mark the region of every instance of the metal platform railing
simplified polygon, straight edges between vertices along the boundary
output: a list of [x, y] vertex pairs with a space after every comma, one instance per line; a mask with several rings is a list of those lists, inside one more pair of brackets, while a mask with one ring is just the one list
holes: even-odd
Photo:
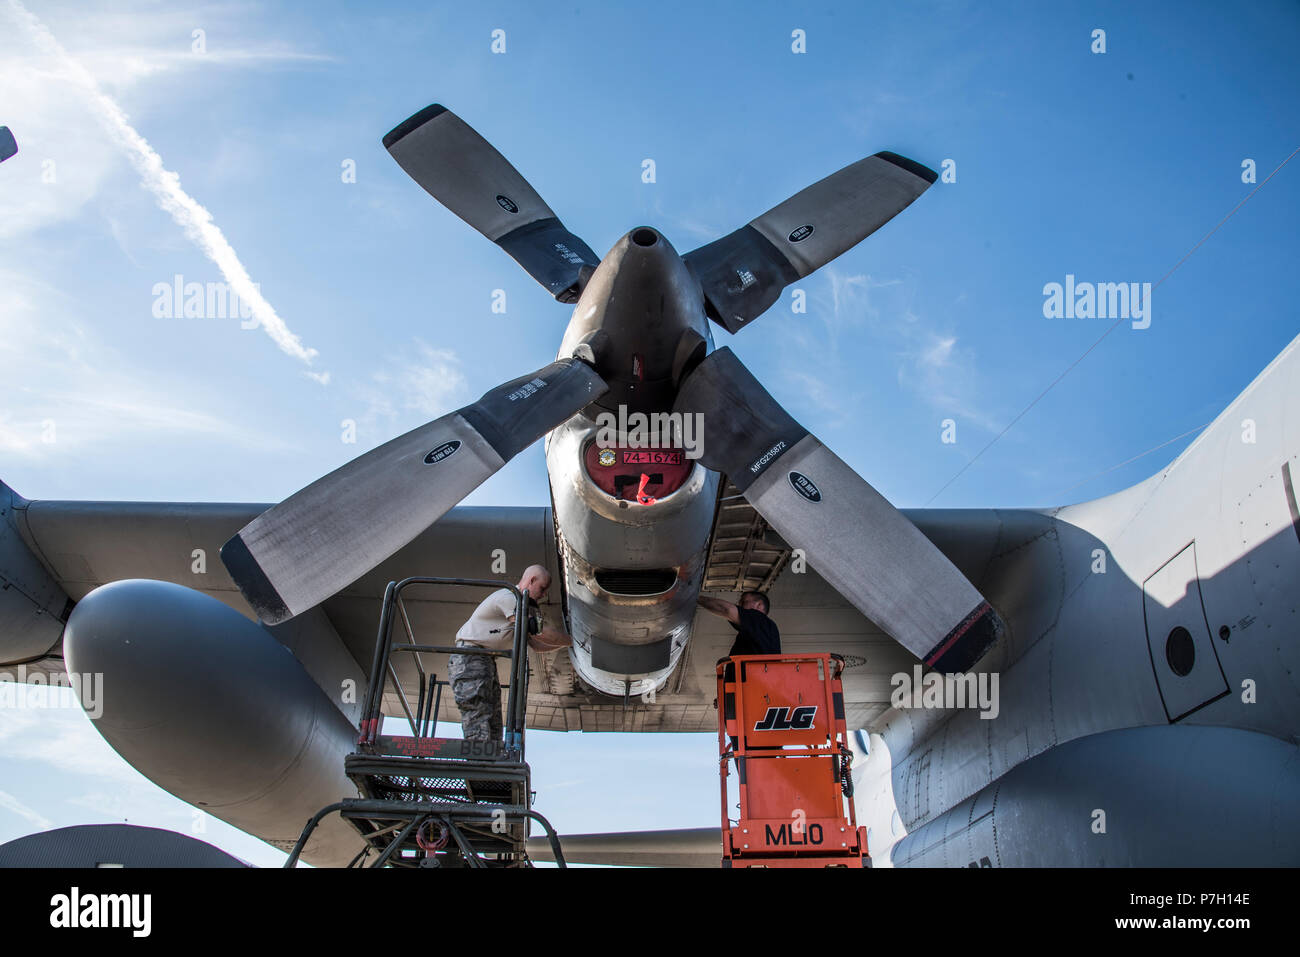
[[[481, 867], [530, 866], [526, 851], [529, 821], [536, 821], [546, 831], [557, 865], [565, 866], [557, 834], [544, 817], [531, 809], [530, 769], [524, 759], [528, 676], [528, 605], [524, 593], [511, 584], [491, 580], [413, 577], [386, 586], [356, 751], [345, 758], [345, 771], [358, 789], [359, 798], [345, 799], [321, 810], [306, 825], [285, 866], [294, 868], [313, 831], [324, 817], [336, 811], [356, 829], [366, 843], [350, 866], [360, 866], [374, 853], [370, 867], [457, 866]], [[422, 584], [507, 589], [516, 597], [512, 648], [505, 652], [468, 646], [442, 646], [418, 642], [402, 593]], [[450, 684], [426, 667], [423, 655], [437, 653], [509, 658], [510, 662], [502, 742], [435, 737], [443, 687]], [[410, 737], [382, 735], [384, 697], [390, 680], [412, 733]], [[413, 703], [391, 660], [395, 653], [412, 654], [419, 682]], [[395, 623], [401, 623], [406, 641], [394, 643]]]

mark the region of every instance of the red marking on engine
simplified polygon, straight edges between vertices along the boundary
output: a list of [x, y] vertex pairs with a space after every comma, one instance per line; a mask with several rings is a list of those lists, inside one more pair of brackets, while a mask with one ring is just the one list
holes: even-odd
[[[583, 465], [591, 481], [604, 492], [612, 497], [630, 502], [637, 501], [639, 495], [649, 495], [658, 500], [676, 491], [686, 483], [694, 464], [681, 449], [630, 449], [621, 447], [603, 448], [593, 441], [584, 448]], [[602, 465], [600, 459], [602, 452], [613, 453], [605, 458], [610, 464]], [[640, 484], [643, 476], [649, 479], [645, 485]]]
[[652, 505], [656, 503], [657, 499], [645, 493], [645, 488], [649, 481], [649, 475], [642, 473], [637, 493], [637, 500], [639, 504], [646, 505]]

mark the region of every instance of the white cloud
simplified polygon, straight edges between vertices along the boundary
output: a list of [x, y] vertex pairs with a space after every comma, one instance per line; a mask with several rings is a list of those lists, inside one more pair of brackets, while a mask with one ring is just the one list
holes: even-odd
[[981, 397], [985, 385], [974, 348], [962, 347], [960, 338], [953, 332], [937, 328], [913, 310], [913, 289], [901, 279], [878, 279], [866, 274], [845, 274], [829, 264], [821, 270], [829, 287], [829, 307], [817, 310], [826, 325], [828, 343], [821, 346], [836, 354], [842, 334], [869, 335], [878, 344], [893, 350], [899, 385], [922, 398], [938, 412], [971, 422], [989, 431], [998, 431], [1004, 425], [982, 408]]
[[161, 818], [167, 822], [171, 829], [181, 833], [193, 816], [185, 811], [188, 806], [142, 776], [140, 784], [109, 791], [94, 790], [65, 799], [67, 804], [92, 811], [101, 818], [113, 821], [150, 821], [152, 826], [160, 826], [154, 823]]
[[[280, 866], [286, 855], [217, 818], [204, 814], [158, 786], [118, 755], [94, 727], [70, 689], [28, 685], [23, 689], [31, 704], [26, 707], [0, 707], [0, 767], [12, 769], [50, 801], [45, 810], [57, 818], [53, 820], [0, 791], [0, 810], [6, 809], [30, 822], [36, 830], [100, 821], [124, 821], [190, 834], [260, 866]], [[69, 782], [58, 781], [59, 790], [55, 798], [48, 798], [51, 782], [42, 772], [43, 767], [72, 776]], [[16, 836], [13, 829], [0, 822], [0, 831]], [[68, 807], [92, 813], [68, 814]], [[195, 830], [195, 820], [203, 820], [204, 829]]]
[[834, 386], [821, 374], [804, 372], [788, 368], [784, 370], [784, 377], [795, 385], [813, 409], [812, 417], [806, 417], [793, 406], [789, 411], [815, 433], [825, 436], [826, 430], [840, 427], [859, 415], [863, 404], [863, 396], [858, 392], [844, 392]]
[[47, 830], [54, 826], [54, 822], [29, 807], [7, 792], [0, 791], [0, 809], [7, 810], [25, 819], [31, 823], [39, 830]]
[[954, 337], [945, 337], [937, 336], [933, 333], [929, 334], [931, 342], [928, 348], [924, 349], [919, 358], [919, 365], [924, 368], [941, 369], [951, 364], [954, 346], [958, 340]]
[[16, 49], [8, 22], [0, 32], [0, 89], [4, 89], [4, 124], [9, 126], [17, 141], [18, 153], [0, 165], [6, 187], [0, 191], [0, 240], [21, 237], [75, 217], [100, 190], [102, 183], [120, 159], [117, 151], [95, 123], [84, 101], [42, 66], [43, 58], [21, 55]]
[[[92, 116], [107, 130], [111, 139], [121, 148], [137, 171], [146, 189], [220, 271], [241, 300], [248, 303], [260, 326], [283, 352], [309, 365], [318, 352], [304, 345], [265, 299], [208, 211], [182, 188], [178, 174], [165, 168], [161, 157], [133, 127], [116, 101], [105, 93], [93, 75], [79, 61], [70, 56], [45, 25], [17, 0], [9, 0], [10, 15], [42, 54], [33, 72], [42, 72], [41, 83], [60, 81], [74, 85]], [[10, 229], [40, 221], [41, 215], [69, 215], [68, 202], [40, 197], [35, 211], [21, 211], [3, 228]], [[98, 180], [93, 183], [82, 183], [73, 198], [73, 210], [97, 190]], [[81, 163], [77, 163], [70, 174], [75, 175]], [[48, 209], [50, 202], [63, 209]]]
[[161, 73], [199, 69], [210, 66], [247, 67], [264, 67], [332, 62], [334, 58], [320, 54], [299, 51], [281, 46], [272, 45], [264, 48], [216, 48], [200, 53], [190, 49], [160, 49], [156, 47], [125, 46], [99, 50], [95, 53], [79, 55], [78, 59], [96, 76], [122, 83], [153, 77]]
[[51, 701], [52, 707], [0, 707], [0, 756], [6, 764], [21, 761], [38, 762], [66, 772], [94, 775], [121, 784], [132, 784], [147, 780], [121, 758], [96, 730], [70, 689], [42, 689], [45, 694], [57, 696]]
[[[183, 4], [160, 3], [155, 0], [118, 0], [114, 3], [91, 5], [79, 0], [43, 0], [37, 5], [42, 18], [60, 40], [102, 84], [119, 91], [137, 81], [168, 73], [208, 68], [243, 69], [300, 68], [335, 61], [333, 57], [293, 46], [266, 30], [257, 5], [244, 2], [190, 2]], [[193, 32], [203, 30], [201, 50]]]
[[459, 397], [463, 396], [467, 383], [459, 368], [459, 360], [455, 353], [449, 350], [433, 348], [417, 338], [416, 345], [418, 354], [414, 361], [402, 360], [395, 377], [379, 376], [380, 381], [390, 381], [403, 403], [403, 408], [415, 411], [432, 419], [451, 410]]
[[845, 274], [828, 265], [824, 270], [831, 285], [832, 301], [832, 315], [836, 323], [856, 324], [862, 322], [874, 322], [880, 318], [882, 312], [871, 293], [873, 289], [902, 286], [902, 280], [878, 280], [867, 274]]
[[35, 460], [50, 458], [67, 450], [79, 452], [141, 434], [192, 435], [216, 438], [248, 449], [285, 449], [282, 439], [243, 430], [228, 419], [184, 406], [191, 387], [154, 376], [148, 383], [131, 374], [122, 358], [79, 321], [67, 317], [76, 312], [76, 303], [59, 289], [13, 271], [0, 269], [0, 362], [6, 370], [3, 405], [0, 409], [0, 451]]
[[970, 421], [991, 432], [998, 432], [1004, 425], [984, 412], [976, 400], [984, 383], [977, 371], [978, 363], [973, 351], [958, 347], [958, 337], [941, 335], [929, 330], [919, 330], [914, 342], [902, 356], [898, 369], [899, 383], [924, 396], [931, 405], [941, 412]]
[[[709, 243], [731, 232], [742, 224], [735, 224], [728, 227], [700, 219], [696, 210], [691, 210], [689, 214], [672, 213], [665, 211], [661, 197], [656, 193], [653, 206], [653, 215], [661, 222], [665, 224], [664, 233], [680, 254], [684, 255], [697, 246]], [[597, 254], [602, 255], [598, 249]]]
[[454, 351], [432, 347], [417, 337], [412, 349], [400, 355], [389, 356], [382, 370], [373, 374], [373, 383], [358, 388], [355, 393], [366, 405], [357, 420], [363, 444], [377, 444], [399, 434], [399, 425], [414, 427], [437, 418], [468, 402], [467, 381], [460, 369], [460, 360]]

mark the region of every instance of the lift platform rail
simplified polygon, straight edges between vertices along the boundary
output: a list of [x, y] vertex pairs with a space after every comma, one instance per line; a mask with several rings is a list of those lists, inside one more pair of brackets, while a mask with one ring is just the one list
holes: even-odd
[[[545, 830], [557, 866], [565, 865], [557, 834], [546, 819], [531, 808], [530, 772], [524, 749], [528, 678], [528, 602], [516, 585], [491, 580], [415, 577], [387, 584], [356, 750], [345, 757], [345, 772], [358, 789], [358, 798], [346, 798], [321, 810], [308, 822], [284, 867], [293, 868], [320, 820], [337, 812], [357, 830], [366, 844], [349, 866], [430, 867], [531, 867], [526, 848], [529, 821], [535, 821]], [[513, 647], [508, 651], [418, 643], [403, 596], [408, 589], [432, 584], [509, 590], [515, 596]], [[443, 690], [449, 683], [427, 668], [423, 656], [440, 653], [508, 658], [510, 665], [502, 743], [435, 737]], [[390, 680], [411, 731], [410, 735], [382, 735], [384, 696]], [[398, 653], [412, 655], [418, 682], [413, 701], [391, 660]], [[402, 624], [405, 641], [394, 643], [395, 623]]]
[[[865, 829], [856, 825], [851, 773], [852, 751], [848, 745], [841, 675], [845, 663], [839, 655], [821, 654], [737, 656], [720, 660], [717, 666], [723, 867], [870, 867]], [[739, 819], [729, 817], [729, 766], [735, 761]]]

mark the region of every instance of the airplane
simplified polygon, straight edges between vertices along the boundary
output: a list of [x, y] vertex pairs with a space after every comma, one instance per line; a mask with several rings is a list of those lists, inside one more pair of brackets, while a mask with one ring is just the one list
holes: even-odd
[[[1300, 525], [1291, 473], [1300, 445], [1298, 338], [1169, 466], [1133, 488], [1094, 501], [1052, 509], [897, 509], [782, 409], [726, 346], [714, 347], [710, 321], [734, 335], [770, 308], [784, 290], [872, 234], [923, 194], [937, 176], [916, 161], [882, 151], [822, 179], [727, 236], [682, 255], [652, 226], [629, 230], [602, 259], [572, 234], [508, 161], [457, 115], [435, 103], [385, 135], [384, 147], [419, 186], [504, 250], [572, 313], [554, 362], [502, 384], [471, 404], [364, 454], [276, 505], [28, 501], [0, 484], [0, 659], [41, 674], [104, 675], [105, 703], [95, 727], [128, 762], [175, 796], [285, 850], [314, 812], [351, 791], [341, 759], [352, 750], [384, 585], [409, 576], [488, 577], [495, 552], [546, 565], [559, 585], [547, 611], [565, 621], [573, 648], [530, 655], [529, 729], [673, 732], [715, 730], [713, 666], [732, 638], [721, 622], [696, 614], [701, 592], [766, 591], [786, 649], [843, 654], [846, 718], [858, 732], [857, 801], [874, 862], [894, 866], [1293, 865], [1300, 863], [1296, 594]], [[571, 861], [717, 865], [718, 828], [564, 839]], [[544, 435], [552, 507], [467, 507], [457, 503], [509, 460]], [[996, 712], [895, 695], [897, 675], [954, 685], [962, 675], [997, 676]], [[412, 629], [431, 643], [449, 644], [472, 600], [445, 585], [410, 603]], [[313, 864], [343, 866], [361, 846], [348, 824], [327, 818], [302, 857]], [[685, 423], [700, 422], [699, 448], [687, 448]]]

